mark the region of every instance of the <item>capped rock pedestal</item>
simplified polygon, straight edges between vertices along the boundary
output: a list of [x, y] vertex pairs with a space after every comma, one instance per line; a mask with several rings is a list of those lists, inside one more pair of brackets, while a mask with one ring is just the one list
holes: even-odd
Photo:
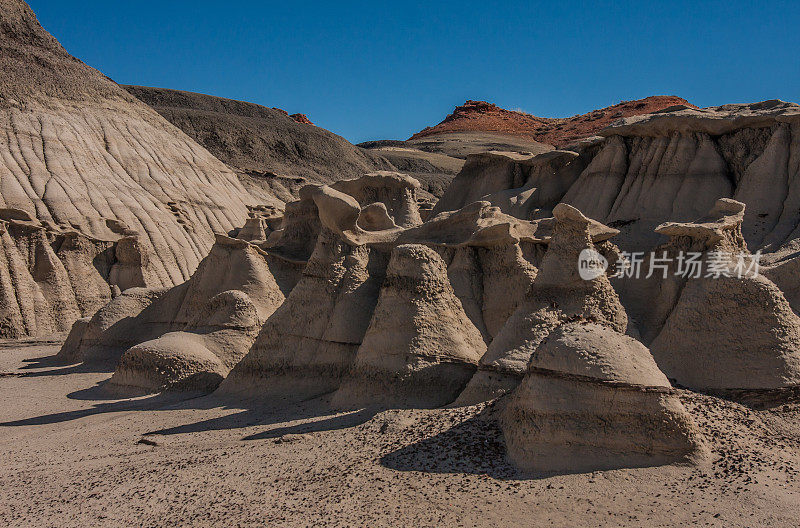
[[525, 377], [503, 411], [501, 422], [511, 462], [523, 470], [541, 473], [570, 473], [629, 467], [640, 467], [687, 461], [700, 462], [707, 456], [696, 427], [644, 345], [607, 327], [594, 324], [571, 323], [558, 328], [535, 350]]

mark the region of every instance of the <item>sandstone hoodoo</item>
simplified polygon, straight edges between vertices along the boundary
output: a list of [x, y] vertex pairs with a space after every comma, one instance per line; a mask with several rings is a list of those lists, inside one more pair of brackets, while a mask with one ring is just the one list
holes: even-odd
[[74, 328], [59, 355], [67, 360], [99, 361], [120, 360], [110, 383], [152, 391], [170, 389], [193, 390], [213, 390], [252, 345], [263, 323], [282, 302], [296, 280], [296, 264], [267, 254], [258, 247], [247, 242], [218, 235], [217, 241], [188, 282], [167, 290], [129, 289], [88, 320], [83, 320]]
[[646, 348], [641, 343], [606, 326], [589, 323], [570, 323], [557, 328], [535, 349], [522, 382], [509, 399], [501, 420], [509, 456], [518, 467], [531, 472], [544, 473], [554, 472], [565, 473], [629, 467], [657, 465], [674, 462], [701, 463], [709, 456], [696, 426]]
[[[798, 525], [800, 447], [800, 105], [777, 100], [699, 108], [675, 96], [653, 96], [566, 118], [542, 118], [470, 99], [440, 122], [402, 141], [377, 139], [356, 145], [314, 124], [305, 114], [178, 90], [119, 85], [66, 52], [22, 0], [0, 0], [0, 273], [0, 526], [186, 525], [201, 517], [209, 525], [442, 526], [571, 525]], [[382, 22], [393, 9], [350, 9], [357, 16], [335, 17], [309, 9], [274, 10], [253, 5], [245, 9], [216, 6], [225, 38], [226, 76], [242, 61], [253, 63], [238, 85], [260, 81], [263, 94], [288, 101], [316, 90], [320, 100], [299, 102], [320, 125], [339, 114], [355, 122], [382, 116], [387, 109], [364, 109], [364, 100], [399, 103], [398, 76], [416, 77], [397, 61], [437, 56], [394, 52], [409, 36]], [[517, 31], [525, 46], [511, 46], [494, 31], [514, 29], [503, 16], [481, 17], [478, 30], [450, 31], [473, 17], [449, 17], [448, 34], [473, 36], [444, 47], [449, 59], [463, 43], [493, 48], [487, 72], [550, 60], [536, 49], [564, 49], [557, 68], [587, 46], [537, 46], [553, 32]], [[770, 70], [793, 63], [780, 34], [792, 34], [790, 10], [779, 9], [786, 31], [761, 7], [747, 43], [776, 46], [758, 53]], [[425, 68], [448, 81], [415, 83], [427, 92], [401, 91], [406, 101], [431, 102], [455, 86], [496, 86], [497, 82], [453, 83], [454, 68]], [[331, 63], [324, 54], [363, 48], [365, 20], [379, 30], [367, 53]], [[574, 9], [555, 9], [543, 19], [551, 27], [575, 27]], [[205, 51], [220, 52], [218, 31], [195, 31]], [[351, 60], [354, 77], [342, 85], [331, 65]], [[352, 93], [378, 88], [386, 93], [357, 102], [331, 96]], [[111, 48], [120, 31], [91, 32], [94, 44]], [[180, 52], [178, 45], [168, 60], [220, 62]], [[126, 17], [146, 33], [157, 16]], [[428, 44], [432, 24], [422, 23], [413, 36]], [[659, 41], [651, 23], [625, 25], [646, 30], [645, 40]], [[575, 84], [587, 68], [561, 68]], [[584, 63], [608, 58], [613, 42]], [[70, 37], [69, 49], [82, 47], [80, 32]], [[64, 21], [81, 13], [61, 9]], [[423, 12], [437, 21], [437, 5]]]
[[669, 236], [671, 246], [702, 252], [701, 264], [714, 267], [714, 274], [688, 277], [676, 298], [671, 300], [673, 308], [663, 327], [651, 345], [654, 356], [665, 373], [680, 385], [697, 389], [730, 392], [742, 390], [755, 394], [797, 388], [800, 384], [800, 320], [775, 284], [759, 273], [755, 258], [747, 251], [741, 229], [745, 213], [745, 204], [722, 198], [708, 215], [695, 223], [667, 223], [657, 228], [657, 232]]
[[334, 405], [342, 407], [358, 407], [374, 405], [409, 407], [438, 407], [452, 402], [471, 378], [486, 347], [480, 333], [467, 316], [448, 279], [444, 262], [434, 250], [422, 245], [398, 245], [392, 252], [385, 279], [372, 319], [356, 355], [352, 368], [333, 399]]
[[[302, 190], [300, 203], [286, 209], [316, 211], [319, 231], [296, 229], [283, 231], [279, 243], [291, 247], [307, 245], [289, 238], [311, 237], [317, 242], [299, 281], [285, 302], [267, 321], [253, 347], [225, 381], [220, 390], [300, 400], [336, 390], [346, 375], [353, 381], [336, 396], [339, 406], [352, 406], [345, 395], [365, 373], [357, 367], [359, 356], [365, 366], [385, 362], [376, 379], [377, 387], [407, 372], [408, 385], [399, 384], [395, 395], [361, 391], [356, 396], [364, 403], [409, 405], [408, 389], [418, 385], [420, 375], [439, 376], [439, 384], [431, 384], [430, 393], [419, 398], [429, 406], [452, 401], [471, 375], [486, 346], [487, 326], [496, 333], [516, 306], [535, 273], [535, 267], [524, 258], [521, 243], [534, 255], [539, 254], [531, 248], [544, 242], [536, 236], [537, 226], [503, 214], [483, 201], [452, 214], [447, 213], [420, 224], [414, 197], [417, 184], [403, 175], [380, 173], [328, 186], [310, 186]], [[402, 351], [425, 359], [433, 367], [416, 374], [412, 364], [401, 368]], [[402, 244], [413, 244], [413, 255], [428, 255], [431, 260], [406, 258], [404, 250], [395, 256], [395, 265], [390, 264], [391, 256]], [[487, 297], [483, 292], [511, 291], [501, 298]], [[438, 373], [453, 368], [453, 380], [446, 380]], [[408, 319], [402, 330], [396, 321]], [[265, 249], [273, 253], [280, 247], [272, 246]]]
[[605, 273], [587, 281], [580, 277], [577, 265], [581, 251], [594, 250], [596, 242], [605, 241], [618, 231], [592, 222], [570, 205], [560, 204], [554, 209], [555, 224], [544, 256], [529, 292], [490, 344], [480, 363], [480, 368], [459, 399], [459, 403], [469, 404], [497, 397], [515, 388], [523, 377], [532, 353], [547, 335], [560, 325], [576, 319], [600, 322], [624, 333], [628, 323], [624, 308]]

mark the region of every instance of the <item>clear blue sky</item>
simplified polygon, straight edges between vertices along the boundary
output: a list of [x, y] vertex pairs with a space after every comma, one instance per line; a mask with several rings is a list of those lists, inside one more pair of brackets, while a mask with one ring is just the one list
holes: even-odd
[[747, 1], [679, 2], [624, 1], [588, 2], [426, 2], [422, 3], [322, 1], [299, 2], [209, 1], [170, 1], [28, 0], [44, 26], [73, 54], [118, 82], [181, 89], [254, 102], [306, 114], [316, 123], [357, 142], [369, 139], [404, 138], [427, 125], [435, 124], [465, 99], [480, 99], [545, 117], [569, 116], [626, 100], [657, 94], [675, 94], [701, 106], [779, 98], [800, 103], [800, 1], [751, 2]]

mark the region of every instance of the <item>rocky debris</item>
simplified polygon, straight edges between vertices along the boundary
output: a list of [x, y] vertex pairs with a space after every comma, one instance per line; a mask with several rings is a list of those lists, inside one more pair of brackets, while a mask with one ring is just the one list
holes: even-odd
[[510, 459], [518, 468], [535, 473], [567, 473], [631, 467], [659, 465], [680, 461], [702, 462], [709, 457], [697, 427], [676, 396], [664, 374], [657, 367], [646, 347], [639, 342], [606, 326], [589, 323], [570, 323], [557, 328], [534, 351], [524, 379], [511, 396], [503, 412], [501, 422]]
[[559, 146], [565, 146], [584, 138], [593, 136], [616, 120], [656, 112], [695, 108], [682, 98], [671, 96], [652, 96], [640, 100], [624, 101], [612, 106], [567, 118], [541, 118], [519, 111], [506, 110], [488, 102], [468, 100], [464, 105], [458, 107], [440, 123], [433, 127], [428, 127], [413, 135], [411, 139], [421, 139], [448, 133], [473, 131], [489, 132], [527, 138], [543, 143]]
[[485, 355], [481, 360], [478, 370], [456, 403], [467, 405], [497, 397], [515, 388], [520, 382], [535, 349], [555, 328], [569, 321], [582, 320], [603, 323], [624, 334], [628, 322], [625, 310], [604, 272], [588, 281], [580, 277], [578, 268], [579, 256], [582, 251], [595, 250], [589, 228], [593, 223], [572, 206], [560, 204], [554, 208], [555, 224], [546, 252], [533, 282], [524, 299], [491, 342]]
[[397, 246], [392, 252], [385, 279], [369, 326], [355, 357], [352, 368], [333, 397], [333, 404], [340, 407], [358, 407], [376, 405], [394, 407], [438, 407], [452, 402], [471, 378], [486, 347], [480, 333], [467, 316], [450, 283], [444, 262], [434, 250], [425, 246], [409, 244]]

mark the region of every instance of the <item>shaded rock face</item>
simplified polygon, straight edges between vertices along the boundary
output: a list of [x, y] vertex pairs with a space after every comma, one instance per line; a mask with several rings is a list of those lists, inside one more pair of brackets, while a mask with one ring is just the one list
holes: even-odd
[[457, 401], [461, 404], [470, 404], [499, 396], [515, 388], [522, 379], [533, 351], [555, 328], [569, 321], [580, 320], [594, 321], [607, 325], [620, 332], [625, 332], [628, 320], [619, 298], [604, 273], [588, 281], [579, 276], [578, 264], [581, 251], [595, 249], [589, 230], [592, 222], [571, 206], [560, 204], [555, 208], [555, 226], [545, 254], [530, 290], [490, 344], [480, 363], [478, 371]]
[[342, 241], [335, 233], [323, 228], [319, 235], [316, 245], [300, 280], [287, 299], [265, 324], [251, 350], [234, 369], [220, 388], [225, 392], [251, 392], [263, 396], [305, 398], [329, 392], [337, 388], [342, 375], [347, 371], [363, 338], [378, 297], [388, 255], [364, 246], [352, 246]]
[[57, 230], [36, 220], [9, 220], [0, 222], [0, 321], [0, 337], [42, 336], [69, 330], [77, 319], [91, 316], [112, 299], [112, 287], [119, 289], [140, 286], [154, 287], [159, 283], [153, 276], [148, 249], [134, 236], [114, 240], [99, 240], [72, 230]]
[[501, 421], [510, 460], [523, 470], [538, 473], [568, 473], [620, 468], [658, 465], [675, 462], [701, 462], [708, 457], [696, 426], [673, 392], [664, 374], [660, 372], [648, 350], [641, 343], [606, 326], [589, 323], [570, 323], [557, 328], [535, 349], [523, 380], [503, 410]]
[[[114, 242], [122, 236], [114, 227], [121, 224], [137, 234], [144, 253], [150, 254], [149, 275], [143, 282], [150, 286], [167, 287], [186, 281], [213, 244], [213, 231], [226, 232], [242, 222], [246, 215], [245, 201], [251, 200], [231, 170], [152, 110], [98, 72], [70, 56], [40, 25], [28, 6], [20, 0], [3, 0], [0, 6], [0, 127], [7, 131], [0, 139], [0, 150], [6, 154], [0, 158], [0, 208], [22, 211], [31, 219], [37, 219], [54, 231], [73, 230], [88, 238]], [[51, 329], [41, 316], [42, 324], [13, 325], [25, 335], [39, 335]], [[54, 331], [70, 325], [83, 312], [70, 308], [61, 310], [63, 322], [55, 322]], [[51, 292], [49, 303], [62, 302], [65, 296]], [[73, 268], [71, 275], [91, 275], [89, 268], [79, 271]], [[17, 298], [24, 296], [22, 289], [14, 292]]]
[[333, 398], [334, 405], [345, 407], [376, 405], [395, 407], [437, 407], [452, 402], [471, 378], [486, 347], [480, 333], [467, 316], [448, 279], [446, 265], [435, 251], [423, 245], [400, 245], [393, 250], [383, 285], [369, 326], [354, 359], [352, 367]]

